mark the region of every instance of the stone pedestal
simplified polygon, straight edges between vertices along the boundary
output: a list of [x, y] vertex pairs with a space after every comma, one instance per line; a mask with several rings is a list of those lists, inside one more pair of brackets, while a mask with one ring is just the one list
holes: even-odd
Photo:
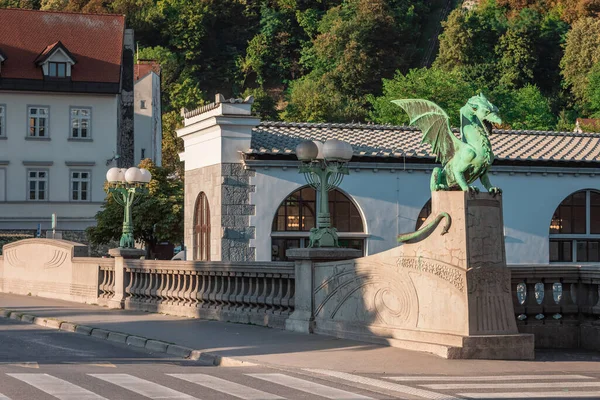
[[288, 259], [295, 261], [295, 280], [294, 311], [286, 321], [286, 330], [304, 333], [313, 333], [315, 326], [313, 311], [314, 310], [313, 291], [314, 284], [313, 279], [315, 262], [347, 260], [360, 257], [362, 254], [361, 250], [342, 248], [325, 247], [321, 248], [304, 248], [290, 249], [285, 252]]
[[145, 250], [139, 249], [115, 248], [109, 250], [109, 255], [115, 258], [115, 292], [112, 298], [107, 303], [108, 308], [123, 309], [124, 307], [125, 293], [126, 284], [124, 259], [138, 259], [146, 254]]
[[[534, 359], [534, 335], [518, 334], [510, 289], [510, 270], [506, 268], [501, 195], [494, 197], [488, 193], [472, 194], [456, 191], [432, 193], [432, 213], [422, 226], [433, 224], [432, 228], [416, 239], [383, 253], [348, 261], [324, 262], [313, 264], [312, 272], [314, 332], [323, 334], [387, 344], [398, 347], [434, 353], [446, 358], [523, 359]], [[442, 213], [450, 214], [451, 222], [448, 232], [444, 232], [445, 219], [435, 222]]]

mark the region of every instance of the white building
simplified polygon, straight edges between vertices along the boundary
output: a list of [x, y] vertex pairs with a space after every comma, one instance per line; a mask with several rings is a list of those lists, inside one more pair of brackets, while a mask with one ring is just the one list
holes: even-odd
[[134, 112], [135, 148], [134, 152], [136, 166], [142, 159], [151, 158], [157, 166], [162, 166], [162, 135], [161, 102], [161, 92], [160, 67], [156, 62], [138, 60], [138, 63], [134, 65]]
[[[421, 145], [421, 132], [413, 128], [354, 124], [320, 124], [269, 122], [263, 123], [250, 115], [251, 100], [224, 101], [217, 98], [216, 102], [193, 111], [184, 111], [185, 125], [177, 134], [185, 141], [185, 152], [181, 154], [186, 170], [186, 214], [185, 237], [188, 259], [239, 260], [282, 260], [288, 247], [307, 246], [309, 231], [315, 220], [315, 191], [307, 186], [294, 153], [296, 145], [304, 140], [326, 140], [334, 137], [351, 143], [354, 149], [349, 175], [344, 178], [339, 191], [330, 194], [330, 211], [343, 245], [360, 248], [367, 256], [396, 246], [396, 234], [413, 231], [428, 215], [430, 173], [435, 164], [428, 145]], [[598, 262], [600, 237], [600, 135], [550, 132], [495, 130], [491, 139], [496, 158], [491, 175], [492, 183], [503, 189], [504, 214], [507, 260], [508, 264], [547, 264], [551, 262]]]
[[149, 87], [140, 90], [151, 109], [150, 120], [158, 118], [158, 128], [140, 123], [145, 131], [134, 135], [134, 108], [141, 108], [139, 102], [134, 100], [133, 31], [125, 29], [125, 17], [120, 15], [78, 14], [12, 9], [0, 9], [0, 231], [49, 230], [52, 212], [58, 215], [58, 231], [79, 231], [78, 236], [67, 236], [74, 239], [85, 240], [80, 231], [96, 223], [94, 218], [106, 196], [103, 188], [107, 169], [112, 165], [129, 166], [140, 161], [141, 149], [148, 149], [147, 156], [160, 160], [160, 103], [153, 100], [160, 97], [152, 75]]

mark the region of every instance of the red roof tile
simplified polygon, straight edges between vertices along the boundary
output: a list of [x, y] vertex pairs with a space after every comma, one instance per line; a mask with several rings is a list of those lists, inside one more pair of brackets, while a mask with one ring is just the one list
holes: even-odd
[[16, 9], [0, 9], [0, 47], [7, 58], [2, 67], [1, 78], [30, 79], [43, 80], [41, 68], [35, 65], [36, 58], [59, 40], [78, 61], [72, 70], [72, 81], [118, 83], [120, 79], [125, 23], [124, 16], [120, 15], [50, 12]]
[[140, 61], [138, 64], [134, 65], [134, 81], [138, 81], [140, 79], [144, 77], [152, 71], [160, 75], [160, 65], [155, 61]]

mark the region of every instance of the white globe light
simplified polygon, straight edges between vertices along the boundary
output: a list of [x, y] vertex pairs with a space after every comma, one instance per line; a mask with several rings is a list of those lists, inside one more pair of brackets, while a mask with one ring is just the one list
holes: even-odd
[[349, 161], [352, 158], [353, 152], [352, 146], [348, 143], [337, 139], [328, 139], [323, 146], [323, 153], [326, 159], [331, 160]]
[[139, 168], [135, 167], [132, 167], [126, 170], [125, 177], [126, 181], [129, 183], [141, 182], [141, 172]]
[[127, 169], [125, 168], [120, 168], [119, 181], [122, 183], [127, 183], [125, 175], [127, 171]]
[[148, 183], [150, 182], [152, 177], [151, 173], [147, 170], [143, 168], [140, 169], [141, 175], [141, 179], [140, 181], [144, 183]]
[[120, 182], [120, 177], [121, 171], [119, 168], [113, 167], [107, 171], [106, 177], [107, 181], [111, 183]]
[[310, 141], [302, 141], [296, 148], [296, 154], [297, 158], [301, 161], [309, 161], [315, 159], [318, 155], [319, 149], [315, 143]]
[[318, 160], [322, 160], [324, 159], [323, 148], [323, 143], [319, 141], [313, 141], [313, 142], [317, 147], [318, 148], [318, 152], [316, 158]]

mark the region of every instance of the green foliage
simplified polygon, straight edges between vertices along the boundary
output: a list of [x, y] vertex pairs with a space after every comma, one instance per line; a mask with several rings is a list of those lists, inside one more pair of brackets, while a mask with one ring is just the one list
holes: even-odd
[[596, 62], [591, 69], [587, 77], [588, 85], [586, 89], [587, 108], [592, 117], [596, 118], [600, 118], [600, 62]]
[[460, 126], [459, 113], [460, 108], [465, 104], [466, 100], [475, 94], [475, 88], [465, 81], [458, 70], [454, 70], [447, 72], [435, 67], [429, 69], [425, 68], [411, 70], [406, 74], [399, 73], [392, 79], [383, 81], [383, 95], [378, 97], [370, 96], [368, 101], [372, 104], [373, 110], [368, 117], [370, 121], [381, 124], [405, 125], [409, 122], [407, 113], [398, 112], [398, 106], [392, 104], [390, 100], [411, 98], [418, 99], [427, 99], [437, 104], [446, 111], [450, 118], [451, 125], [455, 127]]
[[565, 86], [570, 87], [573, 96], [582, 104], [586, 101], [586, 92], [588, 85], [588, 75], [593, 65], [600, 60], [600, 19], [594, 18], [584, 18], [575, 22], [567, 35], [564, 55], [560, 63], [562, 76], [563, 76]]
[[[139, 166], [148, 169], [152, 175], [152, 179], [148, 186], [149, 194], [142, 197], [140, 201], [133, 206], [132, 212], [134, 232], [136, 239], [142, 242], [151, 249], [159, 242], [166, 241], [173, 243], [180, 243], [183, 239], [183, 182], [170, 176], [170, 172], [165, 168], [157, 167], [147, 158], [141, 162]], [[101, 210], [96, 215], [97, 225], [86, 230], [87, 236], [93, 245], [106, 244], [120, 239], [122, 233], [123, 215], [123, 207], [116, 203], [109, 193]]]
[[532, 130], [549, 130], [553, 129], [556, 123], [556, 119], [551, 110], [548, 99], [544, 97], [540, 91], [536, 86], [528, 84], [522, 88], [515, 90], [498, 89], [490, 94], [491, 101], [499, 108], [503, 123], [506, 128], [521, 130], [529, 129]]
[[268, 94], [265, 90], [259, 87], [260, 88], [250, 88], [246, 89], [242, 95], [243, 98], [247, 98], [249, 96], [254, 96], [254, 102], [252, 106], [252, 113], [257, 116], [262, 120], [277, 120], [278, 116], [278, 113], [276, 109], [276, 104], [274, 98]]

